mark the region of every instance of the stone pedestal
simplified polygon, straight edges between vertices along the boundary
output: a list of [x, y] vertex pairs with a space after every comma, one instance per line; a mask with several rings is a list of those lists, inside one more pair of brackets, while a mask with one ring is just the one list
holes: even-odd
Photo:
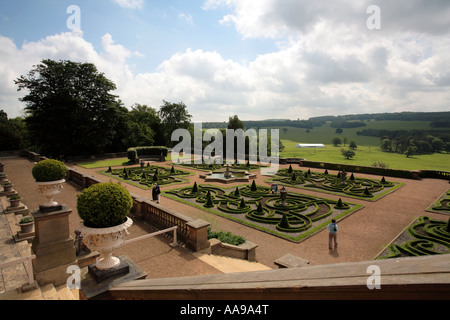
[[69, 233], [69, 221], [68, 217], [72, 210], [63, 205], [62, 210], [44, 213], [40, 211], [36, 211], [32, 213], [35, 221], [35, 236], [32, 243], [32, 250], [36, 257], [33, 261], [33, 267], [36, 279], [40, 285], [51, 283], [58, 285], [64, 284], [69, 276], [67, 272], [67, 267], [71, 265], [77, 265], [76, 253], [73, 239]]
[[199, 219], [199, 220], [190, 221], [186, 223], [188, 230], [189, 237], [186, 243], [187, 247], [195, 252], [201, 251], [210, 247], [210, 243], [207, 237], [207, 229], [210, 225], [209, 223]]
[[[145, 279], [148, 274], [130, 259], [126, 256], [120, 256], [122, 267], [127, 267], [127, 272], [114, 274], [114, 270], [103, 279], [96, 278], [91, 271], [94, 266], [85, 267], [81, 269], [81, 281], [80, 300], [106, 300], [110, 298], [109, 293], [109, 289], [115, 286], [132, 281], [137, 280]], [[108, 270], [104, 273], [107, 274]]]

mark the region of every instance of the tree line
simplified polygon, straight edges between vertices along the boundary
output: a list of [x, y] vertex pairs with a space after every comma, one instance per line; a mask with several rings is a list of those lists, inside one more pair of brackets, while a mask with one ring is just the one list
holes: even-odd
[[192, 118], [183, 102], [175, 103], [164, 101], [158, 110], [147, 105], [135, 104], [128, 109], [118, 97], [112, 93], [116, 89], [116, 85], [97, 70], [94, 64], [68, 61], [55, 61], [47, 59], [37, 65], [26, 75], [21, 76], [14, 81], [20, 91], [27, 91], [26, 95], [19, 100], [25, 103], [25, 116], [9, 119], [4, 111], [0, 112], [0, 150], [8, 150], [29, 149], [50, 157], [88, 155], [116, 152], [122, 152], [131, 146], [162, 145], [171, 145], [170, 136], [173, 128], [188, 128]]
[[[123, 152], [131, 147], [150, 146], [162, 146], [173, 147], [178, 141], [171, 141], [172, 132], [177, 129], [186, 129], [193, 133], [192, 116], [183, 102], [174, 103], [166, 101], [158, 109], [137, 102], [128, 109], [114, 92], [117, 88], [115, 84], [98, 71], [94, 64], [73, 62], [67, 60], [57, 61], [46, 59], [36, 66], [26, 75], [21, 76], [14, 81], [20, 91], [27, 91], [26, 95], [19, 100], [25, 103], [25, 116], [9, 119], [5, 111], [0, 111], [0, 150], [13, 150], [28, 149], [52, 158]], [[228, 129], [244, 128], [244, 125], [237, 116], [229, 118]]]

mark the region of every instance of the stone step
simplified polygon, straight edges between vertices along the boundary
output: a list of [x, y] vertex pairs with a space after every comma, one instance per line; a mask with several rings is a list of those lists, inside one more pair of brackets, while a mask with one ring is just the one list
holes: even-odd
[[30, 291], [24, 292], [21, 291], [20, 288], [15, 290], [10, 291], [0, 294], [0, 300], [57, 300], [79, 300], [79, 295], [77, 290], [70, 290], [66, 285], [62, 285], [55, 288], [54, 284], [47, 284]]
[[195, 257], [217, 269], [222, 272], [225, 273], [245, 272], [254, 271], [271, 270], [271, 268], [257, 262], [250, 262], [246, 260], [238, 259], [229, 257], [213, 255], [212, 254], [192, 253]]

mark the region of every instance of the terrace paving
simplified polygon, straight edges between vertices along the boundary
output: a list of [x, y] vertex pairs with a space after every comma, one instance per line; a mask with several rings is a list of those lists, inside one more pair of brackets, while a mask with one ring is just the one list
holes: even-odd
[[[414, 219], [425, 214], [434, 219], [447, 221], [449, 215], [426, 212], [426, 209], [450, 187], [448, 181], [434, 179], [412, 180], [388, 177], [390, 181], [401, 182], [406, 185], [374, 202], [367, 201], [286, 186], [288, 190], [336, 200], [340, 197], [345, 201], [361, 204], [365, 207], [339, 222], [338, 249], [334, 251], [328, 251], [328, 235], [326, 229], [299, 243], [291, 242], [188, 205], [162, 196], [161, 205], [195, 219], [202, 219], [209, 222], [214, 230], [230, 231], [258, 244], [257, 253], [258, 262], [270, 268], [277, 268], [274, 261], [287, 254], [298, 256], [309, 261], [311, 265], [333, 264], [343, 262], [356, 262], [372, 260], [380, 252]], [[147, 278], [156, 278], [179, 277], [195, 275], [217, 274], [223, 272], [195, 256], [191, 251], [183, 247], [173, 248], [169, 246], [170, 240], [158, 235], [158, 237], [127, 245], [115, 251], [115, 255], [126, 255], [148, 273]], [[5, 171], [17, 192], [24, 198], [23, 202], [32, 210], [38, 207], [43, 198], [37, 191], [31, 172], [34, 163], [28, 159], [16, 157], [1, 160], [5, 165]], [[70, 231], [72, 235], [81, 222], [76, 211], [76, 196], [82, 190], [71, 182], [64, 183], [64, 190], [54, 199], [72, 209], [70, 216]], [[110, 178], [98, 173], [102, 168], [86, 169], [74, 164], [67, 164], [84, 174], [93, 176], [101, 181], [108, 182]], [[194, 176], [188, 176], [190, 182], [161, 187], [162, 191], [191, 184], [195, 181], [199, 184], [205, 183], [199, 176], [202, 172], [185, 168], [183, 170], [196, 172]], [[137, 222], [129, 229], [132, 238], [151, 232], [145, 225]], [[151, 191], [122, 183], [130, 192], [143, 197], [151, 198]], [[266, 177], [257, 176], [256, 183], [264, 186]], [[226, 185], [231, 187], [243, 184], [236, 183]], [[374, 178], [374, 176], [358, 174], [363, 177]], [[283, 169], [289, 165], [280, 165]], [[301, 169], [296, 164], [294, 169]], [[161, 164], [157, 165], [171, 165], [171, 163]], [[337, 173], [329, 170], [330, 174]], [[7, 241], [2, 238], [2, 243]]]

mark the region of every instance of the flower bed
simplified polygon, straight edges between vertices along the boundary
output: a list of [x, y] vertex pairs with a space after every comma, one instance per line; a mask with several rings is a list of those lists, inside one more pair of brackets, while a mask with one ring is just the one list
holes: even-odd
[[114, 169], [109, 168], [105, 171], [98, 171], [100, 173], [121, 181], [146, 189], [150, 189], [156, 181], [160, 185], [166, 185], [184, 182], [188, 180], [181, 178], [184, 176], [191, 175], [191, 173], [183, 170], [175, 169], [172, 165], [171, 169], [161, 166], [148, 165], [142, 169], [141, 167], [137, 167]]
[[446, 254], [450, 253], [450, 232], [446, 232], [447, 222], [438, 220], [435, 220], [425, 216], [423, 216], [414, 220], [412, 224], [405, 229], [393, 242], [376, 257], [378, 259], [383, 259], [403, 257], [420, 256], [434, 254]]
[[327, 172], [323, 173], [299, 170], [293, 170], [291, 166], [287, 169], [283, 169], [279, 170], [276, 176], [267, 180], [270, 183], [274, 183], [307, 189], [316, 189], [320, 191], [350, 197], [371, 201], [374, 201], [402, 186], [404, 184], [387, 181], [384, 177], [380, 180], [356, 177], [353, 173], [345, 179], [345, 182], [341, 179], [340, 174], [336, 175], [332, 175]]
[[279, 195], [272, 194], [269, 187], [256, 185], [253, 180], [252, 184], [235, 187], [227, 189], [209, 185], [197, 185], [169, 190], [163, 193], [168, 197], [203, 209], [213, 213], [286, 239], [297, 241], [302, 240], [327, 226], [331, 219], [340, 219], [363, 207], [362, 205], [322, 198], [292, 192], [288, 193], [286, 200], [284, 204]]

